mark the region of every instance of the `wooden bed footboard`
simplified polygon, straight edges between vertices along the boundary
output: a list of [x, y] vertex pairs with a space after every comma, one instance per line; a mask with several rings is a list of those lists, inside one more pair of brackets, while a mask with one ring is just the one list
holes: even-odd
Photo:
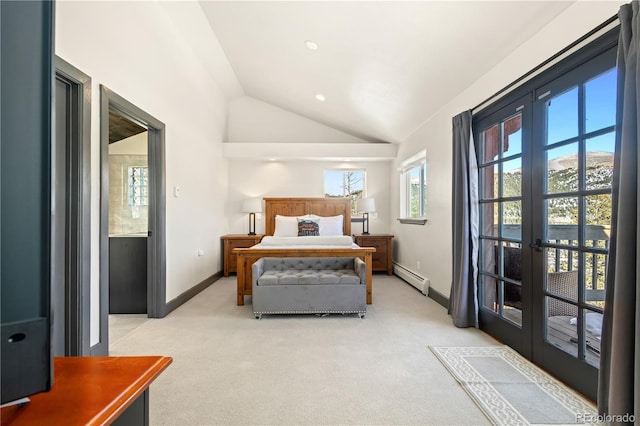
[[372, 304], [372, 253], [377, 250], [372, 247], [348, 248], [327, 248], [319, 249], [301, 248], [297, 249], [287, 248], [268, 248], [270, 249], [239, 248], [233, 249], [233, 253], [237, 254], [237, 305], [240, 306], [244, 305], [244, 295], [252, 295], [252, 264], [259, 259], [265, 257], [357, 257], [364, 261], [366, 265], [366, 304]]

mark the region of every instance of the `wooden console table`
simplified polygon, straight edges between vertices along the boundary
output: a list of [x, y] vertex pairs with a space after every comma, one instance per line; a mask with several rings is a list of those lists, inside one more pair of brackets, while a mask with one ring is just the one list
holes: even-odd
[[149, 425], [148, 411], [149, 407], [148, 387], [172, 361], [171, 357], [157, 356], [139, 356], [134, 357], [54, 357], [53, 378], [52, 390], [31, 396], [28, 405], [4, 407], [1, 412], [1, 425], [36, 425], [45, 424], [49, 426], [100, 425], [106, 424], [121, 425]]

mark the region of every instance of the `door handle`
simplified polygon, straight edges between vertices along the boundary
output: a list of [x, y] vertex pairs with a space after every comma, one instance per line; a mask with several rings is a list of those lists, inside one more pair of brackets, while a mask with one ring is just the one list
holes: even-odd
[[532, 248], [533, 248], [537, 251], [542, 251], [542, 240], [540, 239], [535, 239], [535, 241], [530, 243], [529, 242], [529, 247]]

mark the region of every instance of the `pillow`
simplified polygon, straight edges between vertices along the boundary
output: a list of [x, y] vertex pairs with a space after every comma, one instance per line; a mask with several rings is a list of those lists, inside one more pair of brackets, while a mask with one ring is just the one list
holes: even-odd
[[275, 220], [275, 225], [274, 236], [283, 237], [294, 237], [298, 236], [298, 218], [294, 216], [286, 216], [276, 215]]
[[343, 236], [343, 215], [338, 216], [326, 217], [321, 217], [319, 220], [319, 235], [324, 236]]
[[299, 218], [297, 223], [298, 229], [297, 236], [319, 236], [319, 222], [303, 218]]

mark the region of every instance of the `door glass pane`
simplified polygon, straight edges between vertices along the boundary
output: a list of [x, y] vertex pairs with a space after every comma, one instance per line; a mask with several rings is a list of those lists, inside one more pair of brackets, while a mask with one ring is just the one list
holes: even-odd
[[494, 164], [494, 165], [482, 167], [480, 174], [481, 178], [481, 184], [482, 188], [481, 193], [481, 199], [491, 199], [499, 197], [499, 168], [498, 164]]
[[483, 222], [482, 220], [480, 231], [480, 235], [491, 236], [498, 237], [498, 227], [497, 225], [498, 221], [499, 203], [482, 203], [481, 205]]
[[578, 136], [578, 87], [574, 88], [555, 97], [549, 100], [547, 104], [547, 144], [551, 144], [574, 137]]
[[552, 272], [547, 274], [546, 290], [553, 295], [561, 296], [569, 299], [572, 301], [577, 303], [578, 293], [578, 271], [570, 271], [566, 272]]
[[612, 198], [611, 194], [600, 194], [585, 197], [586, 217], [585, 242], [585, 246], [608, 247], [612, 210]]
[[577, 324], [578, 307], [545, 295], [545, 303], [548, 315], [546, 327], [546, 338], [548, 342], [566, 352], [576, 357], [578, 356], [578, 344], [576, 322]]
[[481, 163], [483, 164], [497, 159], [500, 151], [500, 142], [499, 144], [500, 135], [499, 128], [497, 124], [485, 130], [482, 134], [483, 148], [482, 150], [483, 154], [481, 157]]
[[503, 252], [503, 265], [504, 263], [503, 273], [504, 277], [518, 281], [522, 281], [522, 249], [520, 244], [504, 243]]
[[503, 122], [503, 133], [504, 137], [503, 150], [503, 157], [511, 156], [522, 152], [522, 114], [518, 114]]
[[547, 193], [561, 193], [578, 191], [578, 154], [579, 150], [578, 143], [574, 143], [553, 149], [547, 150], [547, 180], [546, 185], [547, 189]]
[[[520, 326], [522, 325], [522, 311], [523, 309], [521, 291], [521, 285], [518, 283], [513, 283], [504, 281], [504, 302], [503, 317]], [[502, 275], [512, 280], [520, 282], [522, 279], [522, 249], [520, 244], [504, 243], [502, 250], [503, 268]]]
[[606, 269], [607, 255], [592, 253], [585, 253], [585, 286], [586, 290], [585, 295], [585, 301], [586, 303], [599, 308], [604, 309], [605, 303], [606, 273]]
[[508, 320], [520, 326], [522, 325], [522, 310], [523, 308], [521, 298], [521, 286], [511, 283], [503, 282], [504, 290], [504, 294], [503, 317]]
[[496, 247], [497, 247], [496, 242], [491, 240], [481, 239], [481, 261], [480, 270], [487, 273], [495, 274], [498, 272], [496, 267], [498, 255]]
[[503, 197], [516, 197], [521, 195], [522, 165], [522, 158], [516, 158], [512, 160], [504, 162], [503, 167]]
[[616, 107], [617, 70], [614, 68], [598, 76], [589, 81], [585, 84], [585, 125], [587, 133], [607, 127], [615, 125]]
[[482, 290], [482, 297], [481, 306], [484, 308], [494, 312], [498, 312], [498, 295], [497, 280], [492, 277], [482, 275], [478, 278], [480, 278], [480, 283]]
[[584, 310], [583, 317], [584, 333], [586, 346], [585, 357], [586, 361], [597, 368], [599, 368], [600, 354], [600, 347], [602, 324], [603, 316], [601, 313]]
[[575, 250], [571, 250], [549, 247], [546, 252], [547, 254], [546, 258], [547, 264], [546, 270], [550, 273], [557, 272], [561, 272], [574, 271], [578, 269], [579, 263], [578, 254]]
[[520, 201], [503, 202], [503, 216], [502, 231], [503, 237], [513, 238], [520, 240], [522, 239], [522, 210]]
[[547, 221], [547, 241], [560, 244], [578, 245], [578, 197], [562, 197], [560, 198], [553, 198], [546, 201]]
[[588, 139], [585, 144], [586, 150], [586, 189], [592, 189], [607, 188], [611, 187], [613, 173], [613, 169], [615, 145], [615, 131], [595, 138]]

